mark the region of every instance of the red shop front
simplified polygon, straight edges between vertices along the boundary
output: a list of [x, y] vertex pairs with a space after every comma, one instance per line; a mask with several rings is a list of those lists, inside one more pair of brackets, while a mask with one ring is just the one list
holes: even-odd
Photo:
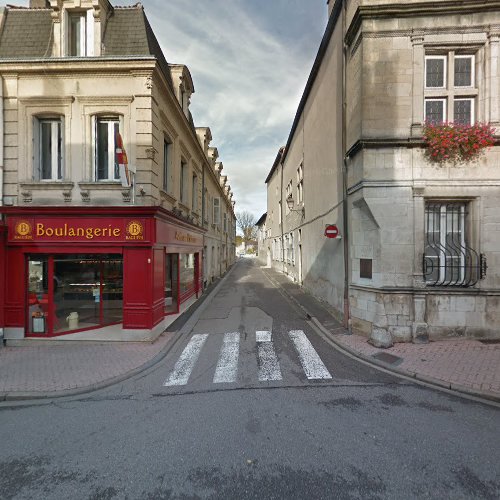
[[114, 338], [137, 340], [152, 338], [163, 330], [169, 315], [178, 314], [187, 300], [201, 293], [201, 254], [203, 246], [203, 233], [199, 228], [177, 218], [169, 212], [159, 207], [49, 207], [26, 208], [14, 207], [1, 207], [5, 225], [0, 226], [0, 323], [6, 339], [17, 339], [27, 337], [51, 337], [79, 333], [78, 338], [85, 338], [80, 332], [96, 333], [104, 338], [111, 333]]

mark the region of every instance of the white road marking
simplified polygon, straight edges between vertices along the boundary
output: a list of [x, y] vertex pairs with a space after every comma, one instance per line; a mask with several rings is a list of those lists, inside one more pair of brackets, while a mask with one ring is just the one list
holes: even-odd
[[175, 365], [173, 370], [167, 379], [164, 383], [164, 386], [177, 386], [186, 384], [195, 365], [204, 344], [209, 334], [195, 334], [186, 346]]
[[270, 331], [256, 331], [256, 339], [258, 350], [258, 366], [259, 364], [258, 377], [259, 381], [282, 380], [282, 376], [279, 364], [272, 341], [272, 335]]
[[318, 355], [308, 338], [302, 330], [295, 330], [288, 333], [297, 351], [300, 361], [308, 379], [312, 380], [321, 379], [331, 379], [332, 377]]
[[240, 336], [239, 332], [224, 333], [224, 337], [219, 358], [213, 380], [214, 383], [230, 383], [236, 381], [238, 369], [239, 347]]

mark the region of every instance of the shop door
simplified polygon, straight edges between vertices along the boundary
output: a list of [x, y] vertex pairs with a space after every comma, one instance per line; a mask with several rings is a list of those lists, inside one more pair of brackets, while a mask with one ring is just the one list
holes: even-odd
[[165, 314], [174, 314], [179, 312], [179, 304], [178, 300], [179, 292], [179, 282], [178, 278], [179, 274], [179, 253], [173, 254], [166, 254], [165, 263]]
[[28, 325], [29, 334], [37, 336], [44, 335], [49, 336], [94, 328], [122, 322], [122, 303], [123, 263], [121, 255], [112, 256], [65, 255], [63, 256], [38, 256], [29, 258], [28, 267], [29, 292], [28, 301]]

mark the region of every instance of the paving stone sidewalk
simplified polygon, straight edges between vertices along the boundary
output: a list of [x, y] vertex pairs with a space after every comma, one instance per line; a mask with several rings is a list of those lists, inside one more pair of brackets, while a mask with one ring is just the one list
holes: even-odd
[[350, 335], [335, 318], [331, 309], [308, 293], [284, 275], [273, 270], [265, 268], [264, 272], [273, 281], [307, 314], [315, 319], [323, 329], [330, 333], [330, 338], [338, 345], [354, 355], [388, 369], [443, 387], [494, 400], [500, 401], [500, 344], [487, 344], [473, 339], [453, 339], [430, 342], [426, 344], [398, 343], [389, 349], [378, 349], [369, 344], [366, 337], [354, 334]]
[[0, 349], [0, 399], [21, 399], [33, 397], [49, 397], [53, 394], [95, 388], [106, 382], [128, 374], [150, 362], [164, 349], [172, 337], [173, 333], [163, 333], [155, 342], [127, 343], [116, 342], [87, 344], [78, 342], [52, 345], [37, 345], [22, 347], [4, 347]]

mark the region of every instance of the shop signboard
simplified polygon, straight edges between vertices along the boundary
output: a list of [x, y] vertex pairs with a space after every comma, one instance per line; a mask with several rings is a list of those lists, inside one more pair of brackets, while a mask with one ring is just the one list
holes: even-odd
[[36, 216], [32, 217], [8, 217], [8, 239], [9, 243], [29, 244], [34, 243], [144, 243], [151, 241], [149, 221], [143, 218], [123, 217], [51, 217]]

